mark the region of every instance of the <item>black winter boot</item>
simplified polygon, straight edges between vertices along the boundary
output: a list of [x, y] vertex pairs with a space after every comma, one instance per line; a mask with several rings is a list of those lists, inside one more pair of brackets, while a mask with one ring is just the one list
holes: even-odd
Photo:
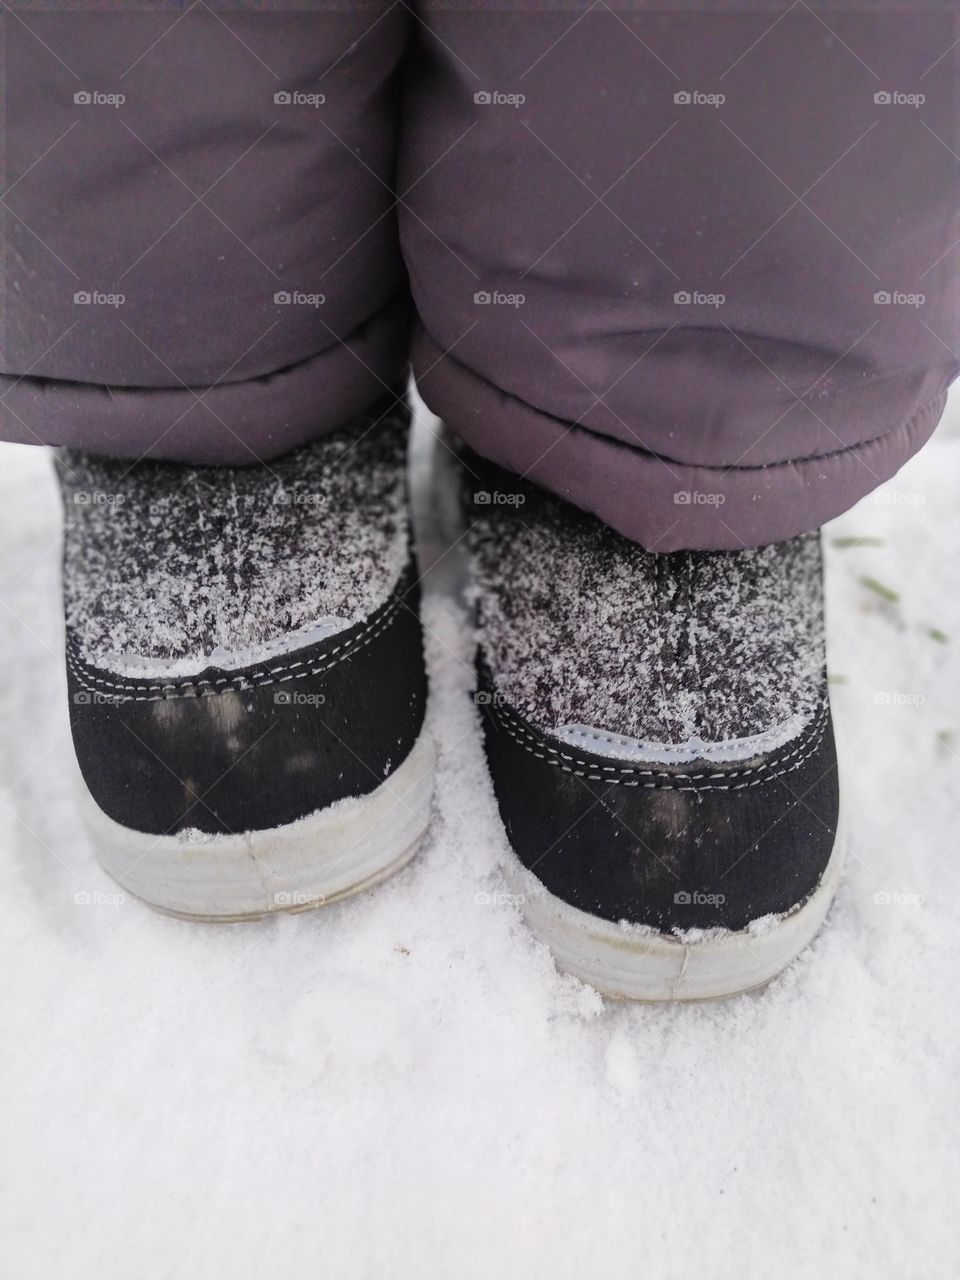
[[817, 532], [751, 551], [650, 554], [593, 517], [472, 456], [467, 507], [480, 638], [478, 700], [483, 708], [488, 762], [514, 858], [509, 874], [532, 929], [550, 946], [561, 967], [609, 994], [642, 999], [696, 999], [732, 994], [764, 983], [795, 957], [819, 929], [836, 888], [840, 867], [837, 768], [826, 680], [820, 545]]
[[423, 730], [426, 684], [418, 609], [417, 571], [410, 536], [405, 469], [408, 411], [391, 400], [346, 428], [269, 464], [236, 468], [109, 460], [63, 451], [56, 457], [65, 506], [64, 584], [70, 712], [78, 763], [85, 782], [83, 806], [99, 858], [120, 884], [155, 907], [189, 917], [235, 919], [318, 905], [376, 883], [410, 859], [429, 819], [434, 756]]

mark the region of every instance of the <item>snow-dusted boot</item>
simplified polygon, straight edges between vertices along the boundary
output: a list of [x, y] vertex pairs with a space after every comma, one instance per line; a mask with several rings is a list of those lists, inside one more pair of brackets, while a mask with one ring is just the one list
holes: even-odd
[[184, 916], [235, 919], [319, 905], [374, 884], [409, 860], [429, 820], [434, 756], [423, 729], [426, 690], [415, 561], [410, 537], [405, 467], [408, 411], [391, 400], [335, 434], [267, 464], [238, 468], [117, 461], [64, 451], [56, 455], [65, 508], [64, 580], [70, 717], [82, 779], [82, 804], [98, 857], [122, 886], [157, 908]]
[[610, 995], [643, 999], [696, 999], [729, 995], [765, 983], [800, 952], [823, 921], [840, 873], [837, 769], [825, 670], [820, 544], [816, 532], [752, 551], [651, 554], [581, 511], [469, 455], [467, 507], [480, 638], [478, 701], [483, 710], [488, 760], [500, 809], [514, 854], [507, 873], [531, 928], [548, 944], [561, 967]]

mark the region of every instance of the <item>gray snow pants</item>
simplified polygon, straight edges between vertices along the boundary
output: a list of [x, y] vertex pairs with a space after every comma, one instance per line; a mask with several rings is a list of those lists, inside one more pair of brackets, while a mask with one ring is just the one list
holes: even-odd
[[818, 526], [892, 475], [933, 432], [958, 365], [958, 13], [956, 4], [718, 0], [683, 6], [588, 0], [392, 0], [266, 3], [11, 3], [0, 12], [5, 56], [1, 438], [73, 446], [115, 455], [240, 464], [266, 460], [336, 428], [402, 383], [410, 359], [425, 401], [477, 451], [553, 490], [654, 550], [755, 546]]

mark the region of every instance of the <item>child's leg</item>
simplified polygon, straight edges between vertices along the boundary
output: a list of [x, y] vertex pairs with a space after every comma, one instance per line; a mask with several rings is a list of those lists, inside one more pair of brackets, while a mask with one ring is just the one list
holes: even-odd
[[83, 805], [98, 856], [127, 890], [164, 909], [192, 916], [234, 918], [317, 905], [376, 882], [411, 856], [431, 810], [432, 748], [422, 732], [426, 689], [406, 489], [407, 410], [403, 402], [408, 308], [392, 195], [399, 108], [397, 70], [406, 42], [410, 15], [386, 4], [347, 11], [235, 11], [38, 13], [6, 17], [11, 104], [3, 422], [9, 438], [56, 444], [65, 508], [64, 580], [71, 725], [84, 780]]
[[423, 396], [473, 448], [467, 507], [481, 635], [481, 692], [491, 773], [515, 858], [508, 871], [530, 921], [568, 970], [614, 994], [654, 999], [720, 996], [765, 982], [805, 945], [824, 917], [841, 868], [836, 757], [826, 683], [820, 553], [816, 528], [893, 473], [933, 430], [957, 368], [955, 17], [916, 4], [894, 13], [782, 4], [742, 13], [726, 2], [678, 12], [583, 4], [477, 12], [436, 8], [413, 84], [414, 119], [404, 157], [408, 181], [438, 161], [414, 188], [400, 225], [422, 327], [414, 353]]
[[[883, 14], [858, 5], [818, 11], [788, 4], [742, 12], [725, 2], [679, 12], [520, 3], [507, 12], [428, 9], [435, 40], [426, 39], [412, 83], [412, 112], [401, 174], [410, 182], [438, 160], [413, 189], [399, 222], [422, 328], [413, 357], [425, 399], [480, 452], [556, 491], [652, 549], [752, 546], [816, 527], [891, 475], [932, 432], [958, 367], [956, 14], [917, 3]], [[684, 493], [718, 494], [724, 506], [681, 502]]]
[[333, 429], [367, 407], [404, 374], [407, 346], [406, 282], [398, 248], [392, 191], [399, 120], [398, 69], [411, 21], [404, 9], [383, 3], [319, 11], [182, 10], [8, 13], [4, 329], [0, 411], [5, 439], [70, 445], [108, 454], [243, 464], [273, 456]]

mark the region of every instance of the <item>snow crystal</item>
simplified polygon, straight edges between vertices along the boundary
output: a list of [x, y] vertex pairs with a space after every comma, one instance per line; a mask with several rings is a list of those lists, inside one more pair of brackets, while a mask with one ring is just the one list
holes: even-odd
[[823, 615], [819, 534], [740, 552], [686, 552], [652, 555], [582, 511], [469, 455], [489, 493], [505, 493], [523, 501], [468, 504], [475, 601], [482, 644], [498, 691], [533, 723], [597, 754], [661, 760], [739, 759], [783, 744], [807, 725], [821, 708], [825, 694]]
[[406, 565], [409, 551], [405, 467], [408, 412], [403, 404], [365, 414], [349, 426], [268, 464], [246, 467], [190, 467], [154, 461], [116, 461], [64, 450], [57, 455], [65, 508], [64, 580], [68, 623], [85, 659], [119, 674], [185, 675], [213, 662], [232, 669], [359, 622], [383, 603]]

